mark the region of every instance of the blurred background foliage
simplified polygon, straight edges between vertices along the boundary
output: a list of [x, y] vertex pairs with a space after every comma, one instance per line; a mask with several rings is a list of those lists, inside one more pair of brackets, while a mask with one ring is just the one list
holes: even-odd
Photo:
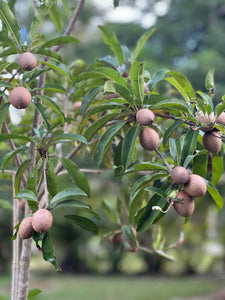
[[[120, 42], [132, 51], [141, 35], [151, 28], [156, 26], [157, 30], [141, 52], [139, 59], [145, 62], [147, 70], [152, 74], [160, 68], [172, 69], [184, 73], [188, 78], [195, 89], [204, 90], [204, 78], [209, 69], [215, 68], [216, 97], [219, 101], [225, 90], [224, 76], [225, 70], [225, 41], [224, 37], [225, 23], [225, 5], [223, 0], [197, 0], [193, 1], [171, 0], [120, 0], [120, 6], [114, 9], [112, 0], [88, 0], [85, 5], [73, 34], [81, 43], [74, 46], [65, 46], [62, 51], [69, 64], [74, 64], [82, 69], [85, 64], [93, 64], [96, 58], [112, 55], [108, 47], [103, 43], [98, 25], [106, 26], [115, 32]], [[148, 247], [152, 244], [152, 233], [163, 240], [166, 245], [176, 244], [179, 239], [180, 233], [184, 231], [184, 242], [181, 247], [170, 250], [169, 254], [175, 258], [175, 262], [168, 261], [159, 256], [140, 251], [136, 253], [125, 252], [118, 245], [113, 245], [108, 241], [101, 242], [99, 238], [69, 224], [64, 222], [63, 209], [57, 209], [54, 213], [54, 225], [50, 232], [53, 240], [59, 265], [67, 272], [88, 273], [148, 273], [159, 272], [168, 274], [224, 272], [224, 247], [225, 235], [224, 226], [225, 214], [224, 210], [219, 212], [210, 199], [201, 199], [197, 204], [196, 212], [188, 223], [184, 225], [182, 218], [176, 217], [172, 209], [158, 225], [153, 225], [151, 230], [140, 235], [138, 239], [141, 244]], [[99, 212], [105, 232], [112, 231], [118, 229], [100, 209], [100, 204], [103, 198], [116, 206], [118, 196], [126, 198], [126, 188], [129, 183], [127, 179], [114, 183], [113, 174], [109, 173], [102, 175], [90, 174], [86, 175], [90, 181], [92, 193], [90, 203], [95, 210]], [[0, 274], [10, 269], [11, 245], [11, 209], [0, 209]], [[9, 1], [25, 36], [29, 29], [30, 23], [33, 17], [32, 1], [26, 0], [14, 1]], [[12, 199], [11, 190], [11, 181], [5, 176], [1, 180], [0, 199]], [[50, 270], [51, 266], [41, 260], [41, 255], [35, 248], [31, 266], [33, 270], [39, 269]], [[54, 26], [50, 20], [46, 20], [41, 29], [50, 37], [58, 36]], [[82, 168], [91, 167], [90, 153], [86, 153], [83, 157], [75, 158], [75, 162]], [[68, 184], [67, 175], [59, 177], [58, 183], [61, 190]], [[62, 30], [66, 26], [69, 15], [61, 8], [62, 22]], [[218, 186], [222, 195], [225, 196], [224, 177]], [[69, 6], [74, 9], [78, 1], [69, 0]], [[61, 1], [58, 1], [59, 10], [62, 5]]]

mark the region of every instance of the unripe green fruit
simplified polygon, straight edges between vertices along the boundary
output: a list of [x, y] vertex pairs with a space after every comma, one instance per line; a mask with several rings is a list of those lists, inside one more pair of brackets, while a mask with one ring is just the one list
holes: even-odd
[[147, 109], [140, 109], [136, 114], [136, 119], [139, 124], [143, 126], [148, 126], [152, 124], [153, 123], [155, 119], [155, 115], [154, 114], [151, 110]]
[[171, 173], [171, 177], [173, 181], [174, 182], [178, 184], [183, 184], [187, 182], [189, 178], [189, 175], [187, 171], [184, 167], [180, 166], [176, 166], [175, 169], [174, 167]]
[[19, 109], [23, 109], [27, 108], [30, 103], [32, 98], [30, 93], [26, 88], [22, 87], [15, 87], [11, 92], [9, 95], [9, 100], [12, 105], [16, 108]]
[[139, 138], [140, 143], [142, 147], [146, 150], [156, 150], [159, 145], [160, 142], [158, 133], [153, 129], [151, 128], [144, 128], [144, 129], [140, 131]]
[[32, 225], [34, 230], [39, 233], [44, 233], [48, 231], [51, 228], [53, 220], [53, 217], [50, 211], [46, 209], [39, 209], [34, 213], [32, 221]]
[[179, 199], [181, 199], [181, 201], [177, 202], [179, 201], [174, 202], [173, 206], [176, 212], [183, 217], [189, 217], [193, 212], [195, 208], [195, 203], [192, 197], [184, 191], [179, 191], [176, 198]]
[[221, 124], [225, 126], [225, 112], [222, 112], [216, 120], [217, 125], [218, 124]]
[[222, 141], [221, 136], [219, 132], [214, 131], [212, 132], [206, 132], [203, 137], [202, 142], [205, 149], [212, 153], [218, 153], [220, 150], [222, 146]]
[[27, 239], [31, 237], [32, 237], [33, 232], [32, 221], [32, 216], [29, 217], [25, 218], [24, 218], [21, 223], [19, 229], [19, 234], [21, 238], [21, 239], [25, 240], [23, 239]]
[[189, 174], [189, 179], [187, 183], [184, 184], [184, 191], [190, 195], [192, 197], [200, 197], [204, 195], [207, 191], [207, 186], [205, 180], [200, 176], [196, 174], [191, 174], [190, 176]]
[[36, 57], [31, 53], [30, 52], [26, 52], [22, 54], [21, 54], [19, 58], [19, 64], [20, 68], [26, 71], [30, 71], [36, 67], [37, 63]]

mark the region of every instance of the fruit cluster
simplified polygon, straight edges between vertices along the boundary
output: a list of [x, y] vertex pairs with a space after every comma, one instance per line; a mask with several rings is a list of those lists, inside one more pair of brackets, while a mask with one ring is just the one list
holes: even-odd
[[189, 175], [187, 170], [183, 167], [181, 166], [177, 166], [172, 170], [171, 174], [171, 178], [174, 183], [181, 185], [183, 185], [184, 189], [179, 191], [173, 204], [173, 206], [176, 212], [180, 215], [184, 217], [189, 217], [193, 212], [195, 208], [194, 196], [195, 197], [200, 197], [204, 195], [207, 191], [207, 188], [205, 180], [200, 176], [196, 174], [193, 174]]
[[[24, 109], [28, 107], [31, 102], [32, 98], [31, 94], [30, 94], [29, 90], [23, 87], [15, 87], [11, 92], [9, 95], [9, 100], [10, 102], [15, 108], [20, 109]], [[36, 67], [37, 63], [36, 57], [31, 53], [30, 52], [26, 52], [22, 54], [21, 54], [19, 58], [19, 66], [22, 70], [29, 71], [30, 71]]]
[[19, 234], [22, 240], [23, 239], [27, 239], [33, 236], [33, 231], [35, 231], [39, 233], [45, 233], [51, 228], [53, 221], [53, 217], [50, 211], [46, 209], [39, 209], [32, 215], [34, 216], [29, 216], [23, 219], [20, 225], [19, 230]]

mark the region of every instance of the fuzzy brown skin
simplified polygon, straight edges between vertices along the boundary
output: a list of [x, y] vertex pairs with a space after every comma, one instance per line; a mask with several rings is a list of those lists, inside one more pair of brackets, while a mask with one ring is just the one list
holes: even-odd
[[220, 150], [222, 146], [222, 141], [221, 136], [219, 132], [214, 131], [212, 132], [206, 132], [203, 137], [202, 142], [205, 149], [212, 153], [218, 153]]
[[143, 126], [148, 126], [152, 124], [153, 123], [155, 119], [155, 115], [154, 114], [151, 110], [147, 109], [140, 109], [136, 114], [136, 119], [139, 124]]
[[21, 239], [25, 240], [23, 239], [27, 239], [31, 237], [32, 237], [33, 231], [32, 223], [32, 219], [33, 217], [31, 216], [29, 217], [27, 217], [24, 219], [22, 221], [19, 228], [19, 234], [21, 238]]
[[24, 109], [28, 107], [31, 102], [31, 100], [32, 98], [30, 93], [26, 88], [22, 87], [15, 87], [11, 92], [9, 95], [9, 100], [10, 102], [15, 108], [20, 109]]
[[183, 184], [187, 182], [189, 178], [189, 175], [187, 171], [184, 167], [180, 166], [176, 166], [175, 169], [174, 167], [171, 173], [171, 177], [174, 183], [181, 184]]
[[195, 208], [195, 203], [193, 198], [188, 194], [184, 191], [179, 191], [176, 198], [178, 199], [182, 199], [182, 200], [178, 202], [179, 201], [174, 202], [173, 206], [176, 212], [183, 217], [189, 217], [193, 212]]
[[19, 64], [20, 68], [26, 71], [30, 71], [36, 67], [37, 63], [36, 57], [31, 53], [30, 52], [26, 52], [22, 54], [21, 54], [19, 58]]
[[51, 213], [51, 212], [46, 209], [39, 209], [34, 213], [32, 221], [32, 225], [34, 230], [39, 233], [44, 233], [48, 231], [51, 227], [53, 222], [53, 217]]
[[200, 176], [195, 174], [191, 174], [190, 176], [189, 174], [189, 179], [187, 183], [185, 184], [184, 185], [184, 191], [190, 195], [190, 196], [195, 197], [200, 197], [204, 195], [207, 191], [207, 186], [205, 180]]
[[225, 126], [225, 112], [222, 112], [216, 120], [217, 125], [218, 124], [221, 124]]
[[153, 129], [151, 128], [144, 128], [144, 129], [140, 131], [139, 138], [140, 143], [142, 147], [146, 150], [156, 150], [158, 147], [160, 142], [158, 133]]
[[122, 240], [122, 231], [118, 231], [116, 232], [110, 237], [110, 241], [114, 244], [120, 244]]

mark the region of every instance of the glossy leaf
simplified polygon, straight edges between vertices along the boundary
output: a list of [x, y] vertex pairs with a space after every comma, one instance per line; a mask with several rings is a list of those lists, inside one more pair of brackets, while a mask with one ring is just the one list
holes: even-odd
[[42, 95], [38, 95], [39, 98], [45, 102], [43, 103], [45, 103], [52, 108], [53, 111], [59, 116], [61, 120], [63, 125], [65, 124], [65, 118], [64, 114], [58, 104], [57, 104], [50, 98], [46, 96]]
[[123, 240], [123, 236], [125, 239], [125, 243], [124, 244], [125, 248], [130, 249], [132, 249], [132, 247], [137, 247], [138, 245], [137, 246], [137, 241], [134, 233], [131, 226], [129, 225], [123, 225], [122, 228], [123, 235], [122, 238], [122, 242], [124, 242]]
[[0, 18], [5, 25], [6, 25], [12, 36], [12, 37], [16, 44], [19, 50], [17, 51], [18, 53], [20, 49], [21, 51], [20, 40], [20, 28], [15, 17], [13, 13], [10, 9], [8, 5], [5, 1], [0, 1]]
[[48, 159], [46, 165], [46, 172], [47, 188], [49, 193], [53, 198], [57, 193], [57, 188], [56, 177], [54, 167], [51, 161], [51, 160]]
[[[62, 86], [58, 84], [52, 83], [47, 83], [49, 84], [45, 84], [45, 86], [41, 89], [48, 91], [52, 91], [66, 94], [67, 92], [67, 90]], [[40, 90], [38, 87], [37, 89], [33, 89], [33, 91]]]
[[38, 203], [37, 197], [32, 191], [24, 189], [22, 189], [16, 194], [16, 198], [21, 199], [25, 199], [33, 202], [37, 202]]
[[155, 31], [156, 30], [155, 28], [143, 34], [138, 41], [132, 57], [132, 62], [134, 62], [147, 41]]
[[168, 171], [168, 170], [163, 164], [155, 162], [143, 162], [139, 163], [135, 163], [133, 167], [132, 169], [131, 167], [131, 171], [133, 169], [136, 171], [151, 171], [153, 170]]
[[66, 215], [65, 218], [66, 221], [78, 226], [88, 231], [93, 233], [94, 234], [98, 234], [98, 227], [96, 223], [95, 223], [91, 220], [85, 217], [76, 215]]
[[63, 45], [73, 43], [79, 43], [79, 40], [75, 38], [72, 36], [60, 36], [56, 38], [54, 38], [52, 39], [47, 41], [44, 43], [43, 44], [39, 49], [50, 48], [57, 45]]
[[219, 103], [216, 107], [216, 113], [218, 117], [225, 109], [225, 102], [221, 102], [223, 103]]
[[[63, 63], [63, 59], [61, 55], [55, 51], [49, 49], [41, 48], [36, 51], [36, 54], [42, 55], [54, 60], [58, 61], [58, 63]], [[51, 67], [46, 67], [46, 70], [49, 70], [50, 68]], [[40, 69], [39, 71], [41, 71]]]
[[206, 153], [204, 154], [195, 156], [193, 166], [193, 173], [203, 177], [204, 179], [206, 176], [207, 170], [208, 158], [208, 154]]
[[144, 93], [144, 79], [142, 75], [143, 70], [144, 66], [143, 63], [142, 63], [135, 61], [134, 63], [133, 61], [130, 71], [130, 76], [132, 89], [134, 93], [134, 94], [140, 101], [143, 105]]
[[184, 141], [183, 147], [182, 149], [181, 160], [181, 164], [182, 166], [185, 160], [188, 155], [192, 155], [196, 147], [197, 143], [198, 136], [199, 132], [198, 130], [194, 131], [195, 130], [189, 130], [186, 135]]
[[27, 180], [27, 190], [28, 190], [32, 191], [35, 195], [37, 195], [37, 191], [38, 179], [38, 172], [39, 164], [36, 164], [36, 165], [30, 173]]
[[78, 188], [67, 188], [69, 189], [65, 189], [65, 190], [58, 193], [53, 197], [51, 201], [50, 206], [51, 210], [53, 208], [61, 202], [66, 201], [64, 200], [69, 200], [82, 196], [87, 196], [87, 194], [85, 192]]
[[69, 133], [65, 133], [63, 134], [62, 134], [58, 136], [53, 139], [53, 142], [58, 142], [58, 143], [62, 141], [78, 141], [82, 143], [87, 144], [87, 141], [85, 137], [79, 134]]
[[30, 164], [31, 160], [32, 159], [28, 159], [26, 160], [21, 164], [17, 170], [15, 178], [14, 187], [16, 196], [19, 191], [21, 180], [24, 173], [29, 164]]
[[5, 87], [14, 88], [14, 86], [8, 82], [0, 80], [0, 87]]
[[208, 72], [205, 79], [205, 87], [207, 90], [214, 89], [214, 84], [215, 86], [214, 81], [214, 76], [215, 68], [214, 68], [209, 71]]
[[82, 104], [80, 108], [81, 114], [84, 115], [88, 107], [93, 100], [96, 96], [103, 88], [103, 86], [98, 86], [100, 87], [97, 87], [90, 91], [84, 98], [82, 102]]
[[62, 31], [63, 27], [63, 19], [60, 11], [56, 4], [53, 4], [49, 12], [49, 15], [51, 19], [54, 24], [57, 31], [60, 32]]
[[19, 52], [13, 48], [9, 48], [0, 52], [0, 56], [1, 58], [4, 57], [16, 54]]
[[223, 160], [223, 153], [221, 152], [217, 153], [213, 153], [212, 156], [212, 182], [215, 186], [218, 183], [221, 178], [223, 174], [224, 165]]
[[33, 290], [29, 290], [28, 296], [28, 300], [33, 300], [35, 296], [41, 293], [43, 291], [39, 289], [31, 289]]
[[167, 69], [164, 69], [157, 71], [153, 76], [147, 83], [147, 86], [150, 91], [153, 90], [153, 89], [158, 82], [164, 79], [166, 74], [167, 74], [168, 70]]
[[175, 130], [179, 127], [184, 123], [184, 120], [177, 120], [179, 121], [175, 121], [169, 128], [168, 127], [164, 134], [163, 138], [163, 142], [164, 148], [166, 144], [169, 139]]
[[5, 103], [1, 106], [0, 111], [0, 133], [2, 129], [2, 125], [3, 123], [9, 108], [10, 103], [8, 102], [6, 103]]
[[34, 38], [29, 46], [28, 51], [30, 52], [44, 43], [44, 34], [42, 33], [40, 33], [36, 35], [35, 38]]
[[4, 155], [4, 157], [2, 159], [2, 173], [4, 173], [4, 171], [10, 160], [17, 154], [23, 151], [29, 149], [25, 146], [21, 146], [23, 147], [20, 147], [16, 149], [11, 151]]
[[10, 46], [10, 48], [14, 48], [17, 52], [18, 50], [15, 44], [7, 35], [0, 33], [0, 43], [7, 46]]
[[123, 141], [121, 156], [122, 160], [122, 164], [124, 167], [124, 169], [128, 169], [127, 168], [130, 163], [132, 159], [133, 151], [134, 151], [135, 143], [139, 134], [140, 128], [139, 124], [138, 126], [134, 126], [129, 129]]
[[118, 213], [116, 210], [108, 201], [104, 200], [102, 202], [102, 207], [104, 211], [108, 216], [111, 220], [113, 222], [117, 224], [120, 224], [121, 223], [119, 214]]
[[129, 212], [129, 222], [134, 225], [135, 216], [144, 198], [144, 193], [145, 193], [144, 189], [139, 189], [135, 194], [134, 192], [131, 198], [130, 197]]
[[219, 210], [220, 209], [223, 207], [223, 199], [219, 192], [215, 186], [210, 181], [206, 180], [207, 188], [208, 191], [212, 197], [216, 204]]
[[51, 69], [65, 76], [72, 81], [72, 76], [70, 71], [66, 65], [62, 63], [56, 62], [51, 61], [51, 64], [50, 62], [42, 61], [40, 63], [45, 65], [49, 67]]
[[54, 251], [50, 238], [49, 233], [45, 233], [45, 234], [42, 240], [42, 246], [43, 256], [44, 260], [51, 263], [55, 268], [58, 272], [60, 269], [56, 261], [56, 257], [55, 256]]
[[110, 79], [115, 82], [116, 82], [122, 86], [127, 89], [128, 87], [127, 82], [124, 77], [121, 76], [118, 71], [113, 70], [115, 69], [103, 67], [102, 68], [98, 67], [100, 68], [95, 68], [95, 72], [99, 73], [103, 75], [109, 79]]
[[153, 110], [159, 109], [168, 110], [166, 111], [170, 110], [174, 111], [175, 110], [182, 111], [186, 113], [190, 112], [189, 111], [189, 106], [183, 101], [176, 99], [168, 99], [166, 100], [162, 100], [157, 103], [153, 104], [151, 108]]
[[75, 184], [89, 196], [90, 196], [90, 188], [89, 183], [85, 176], [80, 170], [78, 166], [72, 161], [68, 159], [64, 158], [61, 158], [61, 162], [71, 178]]
[[35, 142], [35, 139], [24, 135], [10, 134], [0, 134], [0, 142], [1, 142], [11, 139], [16, 139], [23, 140], [25, 142]]
[[112, 125], [106, 132], [105, 132], [100, 140], [97, 145], [96, 148], [97, 153], [96, 154], [94, 158], [95, 162], [96, 162], [97, 166], [99, 166], [102, 160], [102, 158], [108, 147], [111, 143], [114, 137], [123, 126], [125, 123], [126, 122], [123, 122]]
[[48, 129], [50, 129], [49, 116], [49, 114], [47, 110], [46, 111], [46, 107], [39, 102], [36, 102], [35, 105], [36, 108], [39, 112], [42, 117], [42, 118]]
[[124, 62], [124, 56], [123, 51], [119, 42], [115, 34], [110, 30], [105, 27], [101, 26], [97, 26], [100, 28], [103, 38], [105, 44], [109, 46], [114, 53], [117, 58], [119, 65], [122, 65]]
[[122, 86], [114, 82], [109, 81], [111, 82], [106, 82], [104, 86], [104, 91], [106, 92], [117, 93], [122, 97], [127, 100], [127, 102], [131, 104], [133, 106], [134, 103], [132, 95], [130, 91]]
[[79, 200], [75, 200], [74, 199], [70, 200], [66, 200], [58, 203], [54, 206], [54, 210], [57, 206], [57, 208], [62, 207], [68, 207], [83, 208], [90, 210], [90, 206]]

